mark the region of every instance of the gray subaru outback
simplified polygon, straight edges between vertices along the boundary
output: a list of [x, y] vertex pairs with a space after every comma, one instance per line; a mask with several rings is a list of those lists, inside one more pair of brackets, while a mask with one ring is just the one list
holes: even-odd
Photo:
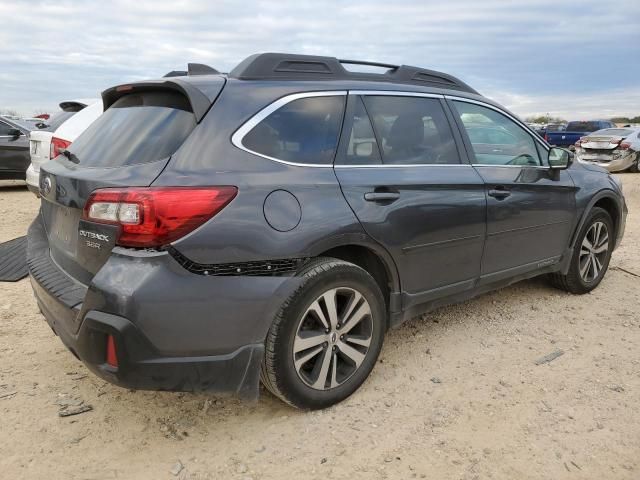
[[[138, 389], [229, 392], [256, 398], [261, 380], [267, 389], [292, 406], [311, 409], [327, 407], [348, 397], [364, 382], [376, 363], [387, 330], [421, 313], [544, 273], [558, 287], [575, 294], [587, 293], [602, 281], [612, 253], [624, 235], [626, 208], [620, 183], [600, 167], [573, 163], [569, 152], [551, 147], [511, 113], [451, 75], [420, 68], [297, 55], [268, 53], [250, 56], [225, 76], [207, 66], [191, 64], [187, 74], [117, 86], [103, 92], [104, 114], [64, 152], [41, 169], [41, 211], [29, 229], [28, 261], [34, 293], [44, 317], [63, 343], [97, 375], [117, 385]], [[381, 69], [378, 73], [363, 73], [360, 64]]]

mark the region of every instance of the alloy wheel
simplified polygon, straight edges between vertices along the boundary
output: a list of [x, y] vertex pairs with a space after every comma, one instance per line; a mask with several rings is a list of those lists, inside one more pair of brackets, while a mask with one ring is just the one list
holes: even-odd
[[593, 223], [586, 233], [581, 245], [579, 257], [579, 272], [582, 279], [585, 283], [590, 283], [597, 279], [602, 270], [605, 263], [609, 248], [609, 234], [608, 229], [605, 223], [598, 221]]
[[338, 287], [326, 291], [312, 302], [299, 321], [293, 344], [293, 357], [295, 369], [300, 379], [308, 386], [317, 390], [328, 390], [339, 386], [349, 379], [361, 366], [372, 342], [373, 322], [370, 305], [361, 293], [352, 288]]

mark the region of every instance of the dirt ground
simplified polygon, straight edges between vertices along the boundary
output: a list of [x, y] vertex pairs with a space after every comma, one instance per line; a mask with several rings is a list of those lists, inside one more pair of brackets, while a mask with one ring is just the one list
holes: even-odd
[[[364, 386], [348, 400], [326, 411], [307, 413], [291, 409], [264, 391], [256, 404], [201, 394], [138, 392], [112, 386], [93, 376], [60, 343], [38, 313], [28, 280], [0, 285], [0, 477], [6, 479], [277, 479], [288, 478], [413, 479], [640, 479], [640, 276], [640, 175], [624, 174], [622, 178], [630, 210], [626, 238], [614, 255], [609, 272], [599, 288], [584, 297], [564, 294], [537, 278], [416, 319], [389, 333], [378, 364]], [[38, 208], [38, 201], [20, 184], [0, 183], [0, 243], [23, 234]], [[58, 415], [61, 405], [81, 403], [92, 405], [93, 411], [63, 418]], [[536, 365], [536, 360], [559, 349], [565, 353], [548, 364]]]

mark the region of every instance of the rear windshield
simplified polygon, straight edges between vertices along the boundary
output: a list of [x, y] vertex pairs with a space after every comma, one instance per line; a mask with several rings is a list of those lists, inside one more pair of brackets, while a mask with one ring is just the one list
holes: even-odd
[[600, 129], [601, 124], [597, 122], [570, 122], [567, 126], [567, 131], [572, 132], [593, 132]]
[[132, 93], [120, 98], [108, 109], [83, 133], [74, 141], [69, 150], [77, 159], [80, 166], [89, 167], [116, 167], [146, 163], [167, 158], [178, 149], [196, 125], [196, 120], [187, 99], [179, 93], [163, 91]]
[[629, 129], [604, 129], [596, 131], [591, 136], [618, 136], [625, 137], [633, 133], [633, 130]]
[[73, 116], [77, 112], [65, 111], [61, 111], [53, 114], [51, 116], [46, 122], [48, 125], [45, 130], [51, 132], [55, 132], [60, 125]]

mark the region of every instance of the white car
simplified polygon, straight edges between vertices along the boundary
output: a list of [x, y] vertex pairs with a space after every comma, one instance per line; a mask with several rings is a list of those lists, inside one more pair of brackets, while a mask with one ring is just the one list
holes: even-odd
[[[59, 154], [61, 149], [65, 149], [103, 113], [103, 105], [102, 100], [95, 100], [87, 101], [88, 106], [74, 113], [52, 132], [53, 129], [32, 132], [30, 136], [30, 152], [31, 164], [26, 171], [26, 180], [29, 190], [39, 196], [39, 184], [40, 166]], [[67, 104], [78, 104], [79, 102], [64, 102], [59, 105], [65, 110]]]

